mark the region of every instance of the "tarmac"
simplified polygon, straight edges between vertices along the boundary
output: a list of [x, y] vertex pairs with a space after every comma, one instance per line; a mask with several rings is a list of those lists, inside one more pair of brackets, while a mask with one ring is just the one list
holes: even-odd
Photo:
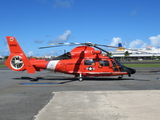
[[[41, 110], [39, 112], [35, 117], [35, 120], [45, 120], [43, 119], [50, 120], [82, 120], [159, 120], [160, 118], [160, 113], [159, 115], [160, 107], [160, 90], [135, 90], [133, 91], [128, 90], [124, 91], [69, 91], [53, 92], [54, 96], [53, 97], [47, 105]], [[149, 70], [148, 69], [144, 70], [138, 70], [138, 72], [145, 75], [146, 73], [150, 74], [152, 73], [147, 71]], [[149, 71], [153, 71], [155, 70], [150, 68]]]
[[[53, 92], [53, 97], [46, 106], [39, 111], [37, 115], [35, 115], [35, 120], [45, 120], [43, 119], [50, 120], [104, 120], [159, 120], [160, 118], [159, 114], [160, 108], [160, 89], [159, 91], [160, 86], [156, 88], [158, 89], [136, 90], [121, 90], [109, 91], [111, 90], [105, 91], [63, 91]], [[143, 69], [139, 68], [141, 69], [137, 69], [138, 73], [137, 72], [138, 76], [134, 77], [134, 80], [151, 81], [153, 80], [151, 79], [157, 79], [158, 81], [159, 73], [154, 75], [159, 68], [157, 70], [154, 68], [147, 69]], [[135, 82], [129, 82], [132, 86]], [[154, 84], [150, 83], [151, 87]]]
[[[123, 80], [117, 80], [117, 77], [104, 77], [97, 78], [93, 77], [89, 78], [85, 78], [83, 82], [79, 82], [78, 80], [66, 75], [62, 74], [53, 73], [46, 71], [44, 71], [31, 75], [25, 72], [21, 73], [9, 70], [9, 69], [1, 67], [0, 70], [0, 119], [3, 120], [159, 120], [160, 118], [159, 114], [160, 108], [160, 68], [136, 68], [137, 73], [130, 77], [125, 76]], [[28, 80], [38, 77], [41, 80], [32, 82]]]

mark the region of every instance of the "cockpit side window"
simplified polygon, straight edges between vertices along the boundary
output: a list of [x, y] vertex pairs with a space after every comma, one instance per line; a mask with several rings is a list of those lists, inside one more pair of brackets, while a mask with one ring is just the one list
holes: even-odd
[[119, 66], [124, 66], [116, 59], [114, 59], [118, 65]]
[[109, 62], [106, 60], [100, 60], [99, 63], [101, 66], [109, 66]]
[[85, 60], [84, 63], [84, 65], [95, 65], [95, 61], [91, 60]]
[[114, 60], [111, 60], [114, 72], [115, 71], [119, 71], [116, 64]]
[[116, 63], [112, 60], [111, 60], [113, 67], [116, 67]]

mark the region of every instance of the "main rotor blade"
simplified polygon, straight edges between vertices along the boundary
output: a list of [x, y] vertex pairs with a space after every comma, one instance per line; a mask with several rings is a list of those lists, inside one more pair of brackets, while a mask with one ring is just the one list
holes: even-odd
[[[119, 47], [105, 45], [98, 44], [94, 44], [90, 42], [82, 43], [77, 43], [71, 42], [69, 43], [50, 43], [52, 44], [49, 44], [53, 46], [40, 47], [39, 49], [49, 48], [54, 47], [67, 46], [80, 45], [91, 46], [96, 48], [97, 47], [99, 49], [103, 49], [97, 46], [109, 47], [113, 48], [117, 48]], [[102, 50], [103, 51], [107, 52], [108, 51]]]
[[93, 46], [96, 48], [102, 51], [107, 53], [108, 55], [109, 52], [97, 46]]
[[119, 48], [119, 47], [106, 45], [96, 44], [96, 45], [105, 47], [118, 48]]
[[81, 43], [75, 43], [72, 42], [68, 43], [52, 43], [49, 45], [81, 45]]
[[37, 49], [41, 49], [54, 47], [59, 47], [63, 45], [58, 45], [56, 46], [52, 46], [40, 47]]
[[40, 47], [38, 48], [41, 49], [54, 47], [67, 46], [82, 45], [80, 44], [82, 43], [51, 43], [53, 44], [49, 44], [53, 46]]

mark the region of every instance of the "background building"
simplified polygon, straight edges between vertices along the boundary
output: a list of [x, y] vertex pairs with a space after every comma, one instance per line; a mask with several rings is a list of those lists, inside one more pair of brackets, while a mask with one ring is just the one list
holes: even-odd
[[[153, 47], [149, 46], [145, 47], [147, 48], [132, 49], [127, 49], [123, 48], [121, 44], [119, 44], [117, 49], [118, 50], [114, 51], [109, 52], [113, 55], [111, 56], [114, 57], [118, 59], [122, 59], [123, 58], [125, 60], [159, 60], [160, 58], [160, 49], [157, 49]], [[128, 52], [128, 56], [127, 54]]]

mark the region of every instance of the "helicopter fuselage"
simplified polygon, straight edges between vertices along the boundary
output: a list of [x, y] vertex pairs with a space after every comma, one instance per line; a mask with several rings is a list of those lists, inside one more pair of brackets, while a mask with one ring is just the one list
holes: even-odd
[[94, 49], [93, 47], [84, 45], [85, 46], [79, 46], [71, 50], [70, 54], [67, 55], [67, 58], [63, 59], [59, 59], [47, 61], [47, 60], [28, 59], [22, 50], [18, 43], [14, 37], [6, 36], [9, 48], [11, 53], [6, 62], [6, 65], [11, 69], [17, 71], [22, 71], [27, 70], [29, 74], [30, 73], [34, 73], [36, 71], [40, 71], [44, 69], [50, 70], [63, 73], [75, 75], [77, 78], [78, 76], [81, 81], [83, 76], [117, 76], [130, 75], [135, 73], [136, 71], [132, 68], [128, 68], [124, 66], [119, 62], [116, 59], [109, 57], [105, 55], [99, 50]]
[[[58, 60], [54, 60], [49, 62], [46, 69], [53, 70], [56, 72], [60, 72], [69, 74], [73, 74], [77, 77], [80, 73], [82, 76], [109, 76], [124, 75], [128, 74], [128, 71], [122, 70], [122, 67], [124, 67], [116, 62], [118, 61], [114, 59], [104, 55], [100, 51], [88, 46], [79, 46], [75, 48], [70, 52], [70, 59]], [[134, 73], [132, 72], [133, 73], [129, 73], [132, 74]]]

